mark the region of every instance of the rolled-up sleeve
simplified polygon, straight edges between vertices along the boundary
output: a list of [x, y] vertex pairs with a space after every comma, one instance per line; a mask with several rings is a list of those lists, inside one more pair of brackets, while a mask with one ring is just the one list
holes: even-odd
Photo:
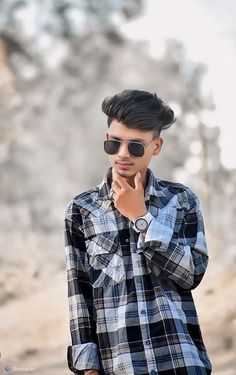
[[191, 203], [189, 209], [185, 211], [180, 229], [178, 233], [175, 232], [175, 226], [178, 210], [172, 202], [165, 207], [159, 210], [157, 217], [153, 217], [145, 236], [139, 235], [137, 246], [137, 252], [144, 254], [149, 264], [155, 265], [160, 272], [164, 272], [167, 277], [184, 289], [194, 289], [200, 282], [206, 270], [208, 262], [208, 257], [203, 218], [199, 206], [199, 198], [192, 192], [191, 199]]
[[86, 369], [100, 369], [100, 363], [98, 351], [96, 331], [96, 325], [94, 317], [94, 313], [92, 289], [89, 278], [88, 271], [88, 267], [86, 248], [83, 233], [80, 226], [74, 202], [66, 209], [65, 220], [65, 228], [64, 232], [65, 248], [65, 254], [67, 274], [68, 296], [69, 307], [70, 331], [72, 345], [68, 346], [67, 353], [68, 366], [71, 371], [77, 374], [82, 375]]

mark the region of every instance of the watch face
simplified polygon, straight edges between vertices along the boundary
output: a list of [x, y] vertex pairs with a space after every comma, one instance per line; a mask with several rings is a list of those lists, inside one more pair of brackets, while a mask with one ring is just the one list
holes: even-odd
[[148, 225], [148, 223], [145, 219], [141, 218], [139, 220], [138, 218], [135, 224], [138, 230], [143, 231], [147, 229]]

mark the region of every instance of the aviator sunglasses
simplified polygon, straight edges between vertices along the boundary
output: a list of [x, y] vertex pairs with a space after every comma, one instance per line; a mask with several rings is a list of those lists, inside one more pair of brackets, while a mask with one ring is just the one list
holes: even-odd
[[104, 149], [106, 153], [112, 155], [117, 154], [121, 145], [121, 144], [126, 143], [128, 144], [128, 148], [129, 154], [135, 157], [141, 157], [145, 154], [145, 149], [156, 139], [160, 137], [158, 136], [153, 139], [146, 146], [140, 142], [130, 141], [124, 141], [113, 139], [108, 139], [104, 141]]

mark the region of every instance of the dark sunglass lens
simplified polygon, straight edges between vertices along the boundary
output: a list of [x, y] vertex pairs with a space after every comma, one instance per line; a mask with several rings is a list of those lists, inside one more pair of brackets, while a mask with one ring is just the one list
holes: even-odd
[[113, 155], [117, 153], [119, 149], [120, 145], [120, 142], [115, 140], [105, 140], [104, 143], [104, 149], [107, 154]]
[[140, 143], [130, 142], [128, 145], [128, 149], [130, 153], [131, 154], [136, 157], [142, 157], [144, 154], [144, 146]]

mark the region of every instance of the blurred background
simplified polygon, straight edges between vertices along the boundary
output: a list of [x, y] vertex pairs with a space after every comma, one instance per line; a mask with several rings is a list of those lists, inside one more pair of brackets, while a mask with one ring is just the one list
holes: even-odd
[[1, 207], [0, 224], [1, 235], [0, 314], [1, 329], [0, 348], [1, 354], [0, 363], [2, 374], [16, 371], [20, 374], [55, 375], [69, 374], [66, 358], [66, 350], [70, 342], [63, 232], [65, 207], [74, 196], [100, 183], [109, 165], [103, 151], [103, 142], [106, 130], [106, 119], [100, 108], [103, 98], [126, 89], [142, 89], [156, 93], [174, 109], [178, 121], [168, 130], [163, 132], [164, 144], [161, 155], [153, 159], [151, 167], [157, 177], [181, 182], [191, 187], [200, 197], [205, 222], [210, 261], [208, 270], [200, 286], [193, 292], [206, 345], [213, 365], [215, 375], [236, 375], [236, 254], [235, 250], [236, 234], [235, 226], [236, 204], [235, 90], [236, 82], [236, 4], [234, 0], [191, 0], [146, 0], [0, 0], [0, 203]]

